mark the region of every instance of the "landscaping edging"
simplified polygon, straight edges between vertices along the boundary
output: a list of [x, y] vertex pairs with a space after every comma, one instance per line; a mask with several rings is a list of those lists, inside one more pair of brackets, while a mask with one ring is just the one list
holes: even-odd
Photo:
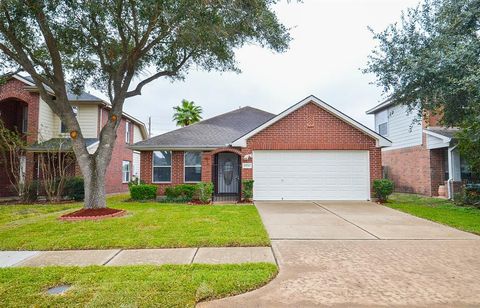
[[122, 210], [106, 208], [104, 209], [83, 209], [70, 213], [61, 216], [57, 219], [64, 221], [72, 221], [93, 220], [99, 220], [108, 218], [119, 217], [126, 215], [126, 210]]

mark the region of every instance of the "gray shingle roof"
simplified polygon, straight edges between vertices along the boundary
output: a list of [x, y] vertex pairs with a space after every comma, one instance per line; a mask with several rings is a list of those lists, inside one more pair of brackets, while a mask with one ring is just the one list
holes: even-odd
[[[68, 100], [73, 101], [82, 101], [95, 102], [99, 102], [103, 101], [102, 99], [95, 96], [89, 93], [85, 92], [81, 92], [79, 95], [75, 94], [67, 87], [67, 96]], [[34, 82], [31, 76], [20, 76], [23, 78], [33, 83]], [[52, 93], [53, 91], [50, 87], [46, 86], [48, 91], [49, 89]]]
[[192, 125], [168, 132], [134, 144], [130, 147], [134, 149], [157, 148], [214, 148], [224, 146], [234, 141], [267, 121], [274, 117], [275, 115], [258, 109], [247, 106], [224, 114], [219, 115]]
[[455, 134], [460, 130], [457, 128], [438, 127], [428, 127], [427, 130], [440, 135], [444, 136], [448, 138], [454, 139], [455, 138]]

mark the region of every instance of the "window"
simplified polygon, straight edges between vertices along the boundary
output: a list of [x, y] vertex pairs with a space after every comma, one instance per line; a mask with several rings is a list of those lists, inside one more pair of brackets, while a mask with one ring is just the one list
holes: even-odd
[[156, 183], [167, 182], [171, 182], [171, 161], [172, 151], [153, 151], [153, 182]]
[[130, 122], [127, 121], [126, 123], [125, 130], [125, 141], [128, 145], [130, 142]]
[[131, 179], [131, 162], [129, 161], [123, 161], [122, 164], [122, 182], [125, 183], [129, 183]]
[[22, 110], [22, 132], [25, 133], [28, 131], [28, 107], [26, 106], [24, 106]]
[[184, 181], [187, 182], [200, 182], [201, 180], [201, 152], [185, 152], [184, 157]]
[[385, 123], [379, 124], [378, 129], [379, 134], [383, 136], [387, 136], [388, 132], [388, 124], [386, 121]]
[[[61, 121], [61, 127], [60, 129], [61, 133], [68, 133], [68, 129], [64, 123], [65, 122]], [[76, 106], [72, 106], [72, 109], [75, 116], [76, 118], [78, 115], [78, 107]]]

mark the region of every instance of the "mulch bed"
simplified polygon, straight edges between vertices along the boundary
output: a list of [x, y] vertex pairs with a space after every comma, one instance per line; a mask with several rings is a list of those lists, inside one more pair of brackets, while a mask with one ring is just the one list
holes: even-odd
[[68, 221], [91, 220], [96, 220], [108, 218], [124, 216], [127, 211], [123, 210], [108, 208], [104, 208], [102, 209], [82, 209], [71, 213], [65, 214], [59, 217], [59, 220]]

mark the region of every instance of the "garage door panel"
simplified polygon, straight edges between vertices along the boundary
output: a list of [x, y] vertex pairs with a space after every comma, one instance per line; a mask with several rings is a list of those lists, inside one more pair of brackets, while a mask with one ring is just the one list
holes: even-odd
[[368, 151], [254, 151], [254, 200], [364, 200], [369, 199], [369, 161]]

